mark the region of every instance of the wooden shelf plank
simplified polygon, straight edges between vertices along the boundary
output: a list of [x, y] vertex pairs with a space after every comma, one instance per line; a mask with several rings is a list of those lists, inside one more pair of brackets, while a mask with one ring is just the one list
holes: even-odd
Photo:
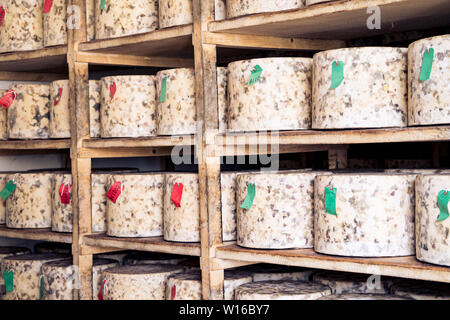
[[127, 250], [133, 250], [157, 252], [185, 255], [194, 256], [200, 256], [200, 243], [190, 243], [172, 242], [166, 241], [161, 237], [137, 238], [119, 238], [106, 236], [105, 234], [93, 234], [91, 235], [87, 235], [83, 237], [83, 245], [93, 247], [116, 248]]
[[365, 258], [343, 257], [334, 256], [319, 254], [310, 249], [282, 250], [259, 250], [242, 248], [234, 244], [216, 248], [216, 258], [227, 260], [234, 260], [250, 262], [266, 263], [322, 269], [358, 273], [383, 275], [388, 276], [450, 283], [450, 268], [423, 263], [416, 260], [414, 256], [386, 258]]
[[72, 233], [64, 233], [52, 232], [50, 228], [42, 229], [14, 229], [8, 228], [4, 225], [0, 225], [0, 237], [15, 238], [19, 239], [36, 240], [46, 241], [53, 242], [68, 243], [68, 244], [72, 243]]
[[67, 55], [68, 51], [67, 46], [57, 46], [48, 48], [31, 51], [17, 52], [0, 54], [0, 71], [4, 71], [19, 72], [24, 71], [26, 72], [56, 69], [63, 68], [67, 69]]
[[[446, 0], [356, 0], [341, 0], [283, 12], [254, 14], [226, 20], [209, 22], [209, 32], [217, 32], [260, 35], [265, 36], [319, 39], [339, 39], [343, 40], [361, 37], [375, 36], [381, 34], [438, 27], [447, 26], [450, 16], [450, 2]], [[373, 13], [367, 12], [367, 8], [378, 6], [381, 10], [381, 28], [370, 30], [367, 26], [367, 21]]]
[[52, 149], [57, 150], [66, 149], [70, 149], [71, 143], [70, 139], [59, 139], [57, 140], [14, 140], [0, 141], [0, 150], [47, 150]]

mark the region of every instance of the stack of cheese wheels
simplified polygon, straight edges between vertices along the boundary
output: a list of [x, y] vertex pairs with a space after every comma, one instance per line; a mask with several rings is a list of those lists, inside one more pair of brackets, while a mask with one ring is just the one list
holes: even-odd
[[100, 292], [103, 283], [102, 279], [102, 275], [104, 271], [111, 268], [117, 267], [121, 264], [116, 260], [110, 259], [106, 259], [96, 258], [93, 260], [92, 279], [93, 300], [99, 300], [98, 295]]
[[103, 277], [105, 284], [103, 291], [104, 300], [166, 300], [165, 290], [167, 278], [171, 275], [183, 272], [183, 268], [173, 265], [166, 265], [156, 264], [154, 265], [132, 265], [124, 266], [108, 269], [103, 272]]
[[[6, 201], [4, 201], [1, 197], [0, 200], [0, 224], [5, 224], [6, 222]], [[7, 184], [9, 180], [8, 179], [9, 173], [0, 173], [0, 191], [4, 189]]]
[[315, 192], [314, 199], [315, 209], [314, 238], [314, 247], [317, 252], [327, 254], [347, 256], [378, 257], [414, 255], [414, 184], [416, 175], [396, 174], [390, 175], [382, 173], [357, 173], [353, 174], [338, 174], [326, 176], [317, 176], [314, 185]]
[[166, 28], [183, 25], [190, 24], [193, 22], [193, 0], [159, 0], [159, 22], [160, 28]]
[[60, 243], [48, 242], [45, 242], [37, 244], [34, 247], [34, 252], [37, 253], [41, 254], [54, 253], [68, 255], [72, 254], [71, 253], [72, 249], [70, 244]]
[[95, 0], [86, 0], [86, 25], [87, 37], [87, 41], [91, 41], [95, 39]]
[[448, 283], [429, 282], [425, 281], [411, 280], [403, 280], [394, 284], [391, 288], [391, 294], [404, 297], [411, 298], [417, 300], [450, 300], [450, 288]]
[[100, 119], [101, 99], [101, 81], [93, 80], [89, 80], [89, 99], [90, 121], [90, 136], [93, 138], [101, 138], [101, 123]]
[[108, 176], [108, 189], [115, 187], [120, 193], [115, 201], [108, 199], [106, 208], [107, 218], [107, 234], [111, 236], [122, 237], [140, 237], [163, 236], [163, 204], [164, 182], [164, 174], [147, 174], [116, 174]]
[[344, 272], [322, 271], [324, 272], [319, 272], [312, 275], [312, 280], [314, 283], [318, 283], [329, 286], [332, 290], [332, 294], [363, 293], [385, 294], [389, 293], [389, 289], [392, 284], [392, 278], [377, 278], [377, 276], [373, 276], [366, 274], [348, 273]]
[[[314, 190], [313, 185], [316, 174], [327, 174], [323, 172], [299, 171], [289, 171], [291, 172], [242, 174], [237, 175], [236, 182], [237, 232], [237, 244], [244, 247], [267, 249], [312, 248], [314, 241], [313, 229], [314, 215]], [[250, 207], [245, 208], [241, 207], [248, 200], [252, 187], [254, 191], [254, 199]]]
[[[311, 88], [312, 58], [263, 58], [261, 59], [245, 60], [233, 62], [228, 65], [228, 102], [228, 130], [233, 132], [244, 131], [273, 130], [286, 130], [307, 129], [311, 127]], [[260, 72], [259, 79], [255, 76]], [[252, 81], [254, 76], [256, 82]]]
[[80, 275], [75, 272], [75, 270], [72, 259], [66, 259], [64, 260], [60, 260], [47, 262], [42, 265], [40, 274], [41, 276], [41, 299], [46, 300], [73, 300], [73, 290], [79, 287]]
[[7, 113], [8, 125], [8, 135], [9, 139], [49, 139], [49, 133], [50, 104], [49, 93], [49, 85], [35, 84], [12, 83], [9, 89], [14, 91], [17, 95], [14, 101], [10, 106]]
[[31, 252], [28, 248], [16, 247], [0, 247], [0, 276], [1, 274], [0, 281], [0, 296], [4, 295], [5, 293], [5, 288], [4, 284], [3, 271], [1, 268], [1, 263], [3, 259], [7, 257], [12, 256], [31, 253]]
[[106, 259], [113, 260], [117, 261], [120, 265], [123, 265], [123, 261], [125, 257], [126, 256], [131, 253], [133, 252], [131, 251], [121, 251], [119, 252], [107, 253], [99, 254], [95, 255], [95, 258], [100, 259]]
[[219, 133], [225, 133], [227, 130], [227, 107], [228, 103], [227, 98], [228, 74], [228, 69], [224, 67], [217, 67], [217, 76], [218, 98], [218, 106], [219, 128]]
[[[69, 173], [64, 174], [62, 173], [56, 173], [54, 177], [54, 183], [52, 195], [52, 231], [59, 232], [72, 232], [73, 224], [72, 190], [72, 175]], [[68, 202], [63, 199], [66, 195], [68, 193]]]
[[226, 19], [226, 0], [215, 0], [214, 13], [215, 20], [222, 20]]
[[383, 294], [341, 294], [337, 295], [325, 296], [318, 299], [316, 300], [412, 300], [407, 298], [393, 295]]
[[50, 84], [50, 114], [49, 137], [52, 138], [71, 138], [70, 118], [69, 95], [70, 88], [69, 87], [69, 80], [58, 80], [60, 81], [55, 81]]
[[255, 282], [278, 280], [290, 280], [309, 281], [311, 277], [315, 270], [311, 269], [296, 267], [292, 267], [276, 265], [264, 264], [259, 264], [250, 266], [237, 269], [245, 272], [249, 272], [252, 276], [252, 280]]
[[54, 0], [52, 1], [47, 1], [51, 6], [49, 11], [43, 13], [43, 24], [44, 46], [46, 47], [60, 45], [64, 45], [68, 43], [67, 28], [67, 20], [66, 15], [67, 9], [66, 4], [67, 0]]
[[449, 208], [450, 174], [435, 174], [433, 175], [419, 175], [416, 180], [415, 188], [416, 194], [415, 224], [416, 230], [416, 259], [426, 262], [450, 267], [450, 236], [449, 231], [450, 227]]
[[195, 134], [196, 124], [195, 74], [193, 68], [177, 68], [179, 69], [164, 70], [157, 73], [156, 78], [157, 101], [158, 105], [157, 110], [157, 135], [164, 135], [189, 134]]
[[321, 297], [331, 295], [331, 290], [328, 286], [300, 281], [264, 281], [260, 282], [255, 282], [244, 284], [236, 289], [235, 294], [236, 300], [316, 300]]
[[[408, 82], [409, 99], [408, 112], [408, 125], [412, 126], [417, 125], [446, 124], [450, 123], [450, 76], [449, 72], [450, 66], [450, 35], [445, 35], [425, 39], [414, 42], [409, 47], [408, 61], [409, 65]], [[426, 72], [430, 60], [432, 60], [431, 73]]]
[[13, 291], [7, 292], [3, 298], [5, 300], [36, 300], [40, 299], [40, 274], [42, 265], [47, 262], [65, 259], [68, 256], [56, 254], [26, 254], [15, 256], [7, 257], [3, 259], [1, 269], [6, 272], [8, 272], [9, 277], [8, 281], [13, 281]]
[[125, 137], [139, 137], [154, 136], [156, 133], [156, 106], [155, 77], [153, 76], [140, 75], [136, 76], [113, 76], [101, 78], [101, 134], [102, 138]]
[[314, 57], [312, 112], [312, 129], [338, 129], [392, 127], [403, 127], [407, 125], [407, 49], [383, 47], [363, 47], [361, 48], [350, 48], [319, 52]]
[[[200, 221], [199, 198], [199, 182], [197, 173], [171, 173], [166, 175], [165, 181], [164, 202], [164, 239], [168, 241], [189, 242], [200, 242]], [[171, 199], [173, 193], [181, 194], [181, 200], [179, 204], [175, 204]]]
[[240, 16], [258, 13], [267, 12], [274, 12], [292, 9], [295, 9], [303, 7], [303, 0], [276, 0], [272, 1], [262, 0], [226, 0], [227, 12], [227, 18], [232, 18]]
[[0, 53], [19, 51], [24, 51], [40, 49], [44, 47], [43, 36], [43, 15], [42, 11], [44, 0], [18, 0], [16, 1], [2, 1], [2, 6], [5, 11], [2, 25], [0, 27]]
[[52, 228], [52, 193], [54, 178], [54, 173], [18, 173], [8, 176], [8, 181], [12, 180], [16, 184], [16, 188], [6, 200], [6, 224], [8, 228], [16, 228], [20, 229], [27, 228]]
[[179, 255], [159, 253], [153, 252], [136, 252], [128, 255], [124, 257], [123, 263], [126, 265], [147, 264], [172, 264], [176, 265], [187, 260], [187, 257]]
[[[7, 132], [7, 109], [6, 109], [2, 107], [0, 110], [0, 140], [6, 140], [8, 139]], [[0, 90], [0, 98], [2, 98], [7, 92], [7, 90]]]
[[158, 27], [158, 0], [123, 0], [119, 1], [109, 0], [103, 1], [97, 0], [95, 6], [95, 33], [96, 39], [107, 39], [120, 37], [128, 35], [144, 33], [156, 30]]

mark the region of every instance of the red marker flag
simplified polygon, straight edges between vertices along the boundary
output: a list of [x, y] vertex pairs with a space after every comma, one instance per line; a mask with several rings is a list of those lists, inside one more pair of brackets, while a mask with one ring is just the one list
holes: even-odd
[[7, 109], [9, 108], [14, 101], [17, 96], [17, 94], [13, 91], [15, 90], [9, 90], [0, 100], [0, 105]]
[[176, 207], [181, 207], [181, 202], [183, 190], [183, 184], [181, 183], [177, 183], [173, 185], [173, 191], [172, 189], [171, 199]]

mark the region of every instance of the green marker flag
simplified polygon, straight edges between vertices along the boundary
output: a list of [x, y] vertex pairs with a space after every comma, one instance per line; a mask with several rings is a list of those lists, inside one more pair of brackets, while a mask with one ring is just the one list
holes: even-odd
[[13, 270], [7, 271], [6, 269], [3, 274], [3, 275], [5, 282], [5, 286], [6, 292], [10, 292], [14, 291], [14, 283], [13, 274]]
[[334, 61], [332, 64], [332, 68], [331, 85], [329, 89], [334, 89], [340, 86], [344, 78], [344, 62], [342, 61]]
[[240, 207], [244, 209], [248, 210], [252, 207], [255, 196], [256, 188], [255, 184], [248, 183], [248, 190], [247, 195], [244, 201]]
[[106, 5], [106, 0], [101, 0], [100, 6], [100, 10], [104, 10]]
[[250, 85], [254, 84], [258, 82], [263, 71], [263, 69], [258, 65], [256, 65], [253, 70], [252, 69], [251, 75], [249, 79], [248, 85]]
[[167, 84], [167, 76], [163, 78], [161, 82], [161, 87], [160, 98], [160, 102], [165, 102], [166, 100]]
[[11, 179], [0, 193], [0, 197], [1, 197], [3, 201], [4, 201], [13, 193], [17, 186]]
[[41, 276], [40, 279], [40, 299], [42, 300], [44, 297], [44, 291], [45, 285], [44, 276]]
[[438, 205], [440, 212], [440, 214], [437, 220], [437, 221], [441, 221], [445, 220], [449, 217], [448, 204], [450, 201], [450, 192], [449, 192], [445, 190], [441, 190], [438, 195]]
[[325, 190], [325, 200], [324, 198], [325, 207], [327, 214], [334, 215], [338, 216], [337, 215], [336, 208], [336, 200], [337, 190], [338, 189], [334, 188], [332, 190], [328, 187], [326, 187]]
[[431, 48], [429, 49], [424, 51], [421, 70], [419, 78], [420, 81], [425, 81], [429, 79], [431, 74], [434, 56], [434, 50], [435, 49]]

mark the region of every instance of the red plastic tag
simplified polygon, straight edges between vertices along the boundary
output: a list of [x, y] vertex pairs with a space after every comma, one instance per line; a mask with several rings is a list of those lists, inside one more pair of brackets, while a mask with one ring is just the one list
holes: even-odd
[[2, 7], [4, 6], [0, 6], [0, 26], [4, 25], [3, 24], [4, 19], [6, 12], [6, 10]]
[[106, 281], [107, 280], [104, 280], [101, 286], [100, 291], [99, 291], [97, 296], [98, 298], [98, 300], [104, 300], [103, 297], [103, 291]]
[[111, 187], [107, 193], [107, 197], [114, 203], [116, 203], [117, 198], [119, 197], [122, 191], [123, 187], [121, 182], [115, 182]]
[[173, 191], [172, 189], [171, 199], [176, 207], [181, 207], [181, 203], [183, 188], [183, 184], [181, 183], [177, 183], [173, 185]]
[[70, 204], [70, 191], [71, 185], [66, 183], [62, 183], [60, 186], [59, 193], [61, 201], [61, 203], [66, 204]]
[[114, 97], [117, 89], [116, 83], [114, 81], [110, 86], [110, 93], [111, 101]]
[[58, 94], [55, 98], [54, 102], [54, 106], [58, 105], [60, 101], [62, 96], [63, 90], [64, 89], [60, 88], [58, 90]]
[[171, 300], [174, 300], [176, 296], [176, 285], [173, 285], [171, 289]]
[[0, 105], [7, 109], [9, 108], [14, 101], [17, 95], [14, 90], [9, 90], [0, 100]]
[[45, 0], [44, 2], [44, 6], [43, 13], [47, 13], [50, 12], [53, 2], [53, 0]]

